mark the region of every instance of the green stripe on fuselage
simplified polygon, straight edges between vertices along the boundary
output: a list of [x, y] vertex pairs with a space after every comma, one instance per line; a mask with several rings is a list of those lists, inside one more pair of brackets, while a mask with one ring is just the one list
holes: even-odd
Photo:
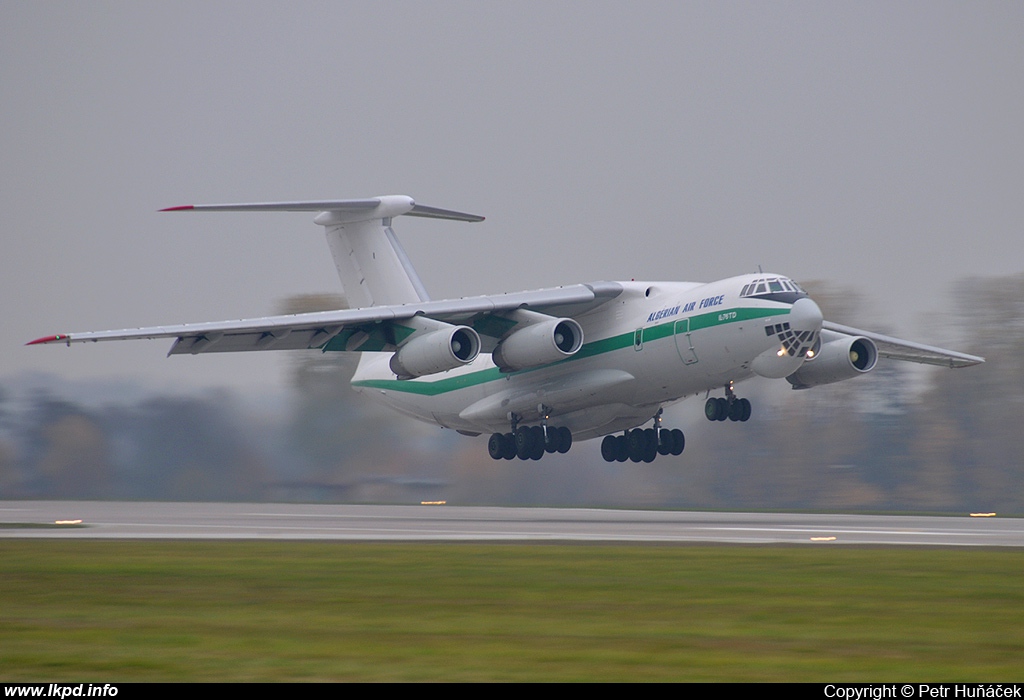
[[[586, 343], [577, 353], [559, 362], [510, 373], [503, 373], [496, 367], [453, 377], [435, 380], [405, 380], [377, 379], [354, 381], [353, 386], [391, 390], [420, 395], [433, 396], [550, 367], [561, 363], [574, 361], [603, 354], [617, 350], [632, 347], [634, 342], [634, 331]], [[790, 308], [749, 307], [722, 310], [690, 317], [690, 331], [780, 315], [789, 315]], [[644, 328], [644, 343], [674, 335], [676, 322], [682, 319], [673, 320]]]

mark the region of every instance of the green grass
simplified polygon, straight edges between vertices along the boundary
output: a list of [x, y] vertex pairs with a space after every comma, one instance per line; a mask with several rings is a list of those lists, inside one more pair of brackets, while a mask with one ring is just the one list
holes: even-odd
[[289, 542], [217, 542], [0, 540], [0, 679], [5, 681], [304, 680], [482, 680], [985, 681], [1019, 681], [1024, 670], [1024, 551], [821, 547], [745, 547], [471, 544], [368, 544]]

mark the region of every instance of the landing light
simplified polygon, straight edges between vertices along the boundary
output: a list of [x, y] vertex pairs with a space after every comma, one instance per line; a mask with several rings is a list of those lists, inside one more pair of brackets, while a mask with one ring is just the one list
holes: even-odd
[[780, 348], [776, 355], [779, 357], [783, 357], [786, 353], [786, 352], [785, 348]]
[[807, 359], [812, 359], [815, 355], [815, 353], [813, 349], [807, 351], [806, 356]]

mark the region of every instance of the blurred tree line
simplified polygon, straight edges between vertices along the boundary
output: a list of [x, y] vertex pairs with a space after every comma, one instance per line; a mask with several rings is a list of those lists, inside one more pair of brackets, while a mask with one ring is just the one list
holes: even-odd
[[[341, 353], [292, 353], [290, 406], [274, 419], [254, 418], [236, 398], [224, 392], [192, 397], [153, 397], [135, 403], [90, 407], [44, 392], [17, 403], [0, 385], [0, 498], [69, 498], [203, 500], [309, 500], [406, 503], [427, 500], [469, 503], [715, 508], [858, 509], [1024, 512], [1024, 433], [1019, 425], [1024, 394], [1024, 275], [964, 280], [956, 286], [948, 312], [936, 317], [927, 341], [987, 357], [986, 365], [956, 371], [883, 361], [865, 377], [803, 391], [791, 391], [786, 383], [753, 380], [738, 387], [741, 394], [754, 399], [755, 413], [749, 423], [709, 423], [703, 419], [703, 397], [690, 399], [670, 409], [665, 419], [685, 429], [688, 447], [681, 457], [644, 464], [602, 462], [596, 441], [578, 444], [569, 454], [534, 462], [494, 462], [486, 456], [485, 437], [471, 439], [409, 420], [359, 398], [348, 386], [357, 358]], [[807, 284], [828, 319], [884, 332], [866, 315], [866, 300], [850, 290]], [[290, 313], [343, 307], [343, 298], [325, 295], [290, 298], [280, 311]]]

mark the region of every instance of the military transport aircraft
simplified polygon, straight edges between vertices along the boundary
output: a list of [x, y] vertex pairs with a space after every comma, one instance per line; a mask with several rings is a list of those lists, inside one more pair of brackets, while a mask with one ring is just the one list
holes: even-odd
[[685, 449], [683, 432], [662, 427], [662, 407], [692, 395], [706, 393], [705, 415], [711, 421], [747, 421], [752, 411], [750, 400], [736, 396], [735, 383], [756, 376], [787, 380], [797, 390], [857, 377], [873, 369], [879, 357], [955, 367], [979, 364], [984, 358], [905, 341], [825, 321], [818, 306], [796, 282], [783, 275], [757, 272], [709, 283], [675, 282], [599, 282], [515, 293], [432, 301], [390, 226], [393, 218], [402, 215], [468, 222], [482, 221], [484, 217], [421, 205], [408, 196], [391, 195], [365, 199], [171, 207], [161, 211], [318, 211], [313, 221], [324, 228], [350, 309], [230, 321], [52, 335], [28, 344], [71, 343], [129, 339], [173, 338], [170, 354], [302, 349], [361, 353], [352, 387], [407, 415], [470, 435], [491, 434], [487, 448], [493, 459], [540, 459], [545, 453], [568, 452], [574, 440], [605, 436], [600, 449], [605, 461], [653, 461], [658, 455], [679, 454]]

